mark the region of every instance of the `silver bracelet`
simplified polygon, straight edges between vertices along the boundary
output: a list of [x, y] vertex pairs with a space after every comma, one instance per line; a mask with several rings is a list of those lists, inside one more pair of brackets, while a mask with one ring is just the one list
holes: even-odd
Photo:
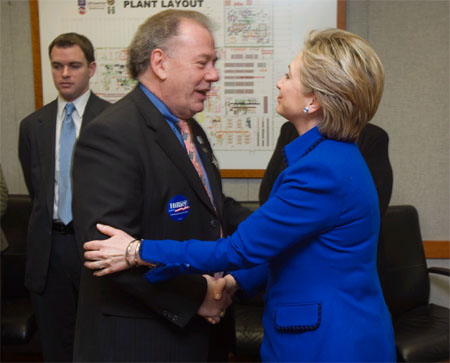
[[[137, 241], [141, 241], [138, 239], [133, 239], [128, 245], [126, 250], [125, 257], [126, 262], [129, 267], [133, 266], [130, 262], [129, 260], [131, 248], [133, 243]], [[136, 262], [136, 259], [135, 260]]]
[[136, 241], [138, 241], [138, 242], [135, 249], [134, 260], [135, 266], [138, 266], [138, 261], [140, 248], [142, 240], [142, 239]]

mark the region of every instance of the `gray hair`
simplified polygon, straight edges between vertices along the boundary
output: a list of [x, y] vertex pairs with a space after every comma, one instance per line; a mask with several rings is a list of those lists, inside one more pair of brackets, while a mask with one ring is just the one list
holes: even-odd
[[190, 20], [196, 22], [211, 31], [211, 24], [208, 18], [204, 15], [196, 11], [176, 10], [171, 9], [160, 12], [148, 18], [144, 23], [140, 25], [131, 42], [128, 48], [128, 58], [127, 67], [131, 78], [137, 79], [139, 75], [147, 70], [150, 62], [150, 56], [153, 50], [157, 48], [164, 49], [169, 39], [177, 35], [180, 22], [183, 20]]

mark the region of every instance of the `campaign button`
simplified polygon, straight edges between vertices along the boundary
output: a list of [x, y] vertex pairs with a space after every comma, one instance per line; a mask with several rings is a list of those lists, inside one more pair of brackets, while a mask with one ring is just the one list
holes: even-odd
[[171, 199], [168, 203], [167, 207], [169, 216], [175, 221], [181, 221], [185, 219], [189, 213], [190, 211], [190, 206], [188, 201], [186, 197], [182, 195], [177, 195]]

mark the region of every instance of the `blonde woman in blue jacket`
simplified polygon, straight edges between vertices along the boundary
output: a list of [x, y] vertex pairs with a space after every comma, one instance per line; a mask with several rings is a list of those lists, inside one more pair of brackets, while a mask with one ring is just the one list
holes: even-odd
[[112, 238], [102, 241], [92, 241], [85, 244], [86, 267], [98, 269], [95, 274], [100, 276], [127, 268], [135, 263], [150, 265], [146, 278], [153, 283], [184, 273], [234, 271], [224, 277], [229, 290], [255, 291], [257, 287], [265, 286], [264, 333], [261, 355], [263, 361], [396, 361], [392, 322], [382, 294], [376, 268], [376, 254], [380, 220], [377, 194], [371, 175], [355, 142], [361, 131], [374, 115], [381, 99], [384, 81], [383, 67], [374, 50], [359, 36], [342, 30], [329, 29], [310, 33], [302, 50], [290, 64], [287, 73], [277, 84], [279, 91], [277, 112], [295, 126], [300, 136], [284, 148], [288, 167], [280, 174], [266, 203], [243, 222], [234, 234], [213, 243], [195, 240], [185, 241], [135, 241], [126, 233], [108, 226], [98, 225], [99, 230]]

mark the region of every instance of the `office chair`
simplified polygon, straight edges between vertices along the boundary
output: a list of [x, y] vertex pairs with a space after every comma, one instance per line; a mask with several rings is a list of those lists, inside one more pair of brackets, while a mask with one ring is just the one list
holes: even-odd
[[430, 287], [429, 272], [449, 276], [449, 269], [431, 267], [427, 267], [421, 235], [417, 210], [413, 206], [407, 205], [400, 206], [390, 206], [382, 219], [380, 245], [378, 251], [378, 270], [385, 299], [391, 313], [394, 327], [398, 361], [405, 362], [436, 362], [449, 360], [449, 308], [429, 303]]
[[7, 211], [1, 219], [1, 226], [6, 236], [9, 246], [1, 255], [1, 346], [2, 362], [17, 361], [42, 361], [41, 350], [37, 334], [37, 327], [30, 296], [24, 285], [25, 277], [25, 256], [28, 221], [31, 210], [31, 198], [26, 195], [9, 195]]

